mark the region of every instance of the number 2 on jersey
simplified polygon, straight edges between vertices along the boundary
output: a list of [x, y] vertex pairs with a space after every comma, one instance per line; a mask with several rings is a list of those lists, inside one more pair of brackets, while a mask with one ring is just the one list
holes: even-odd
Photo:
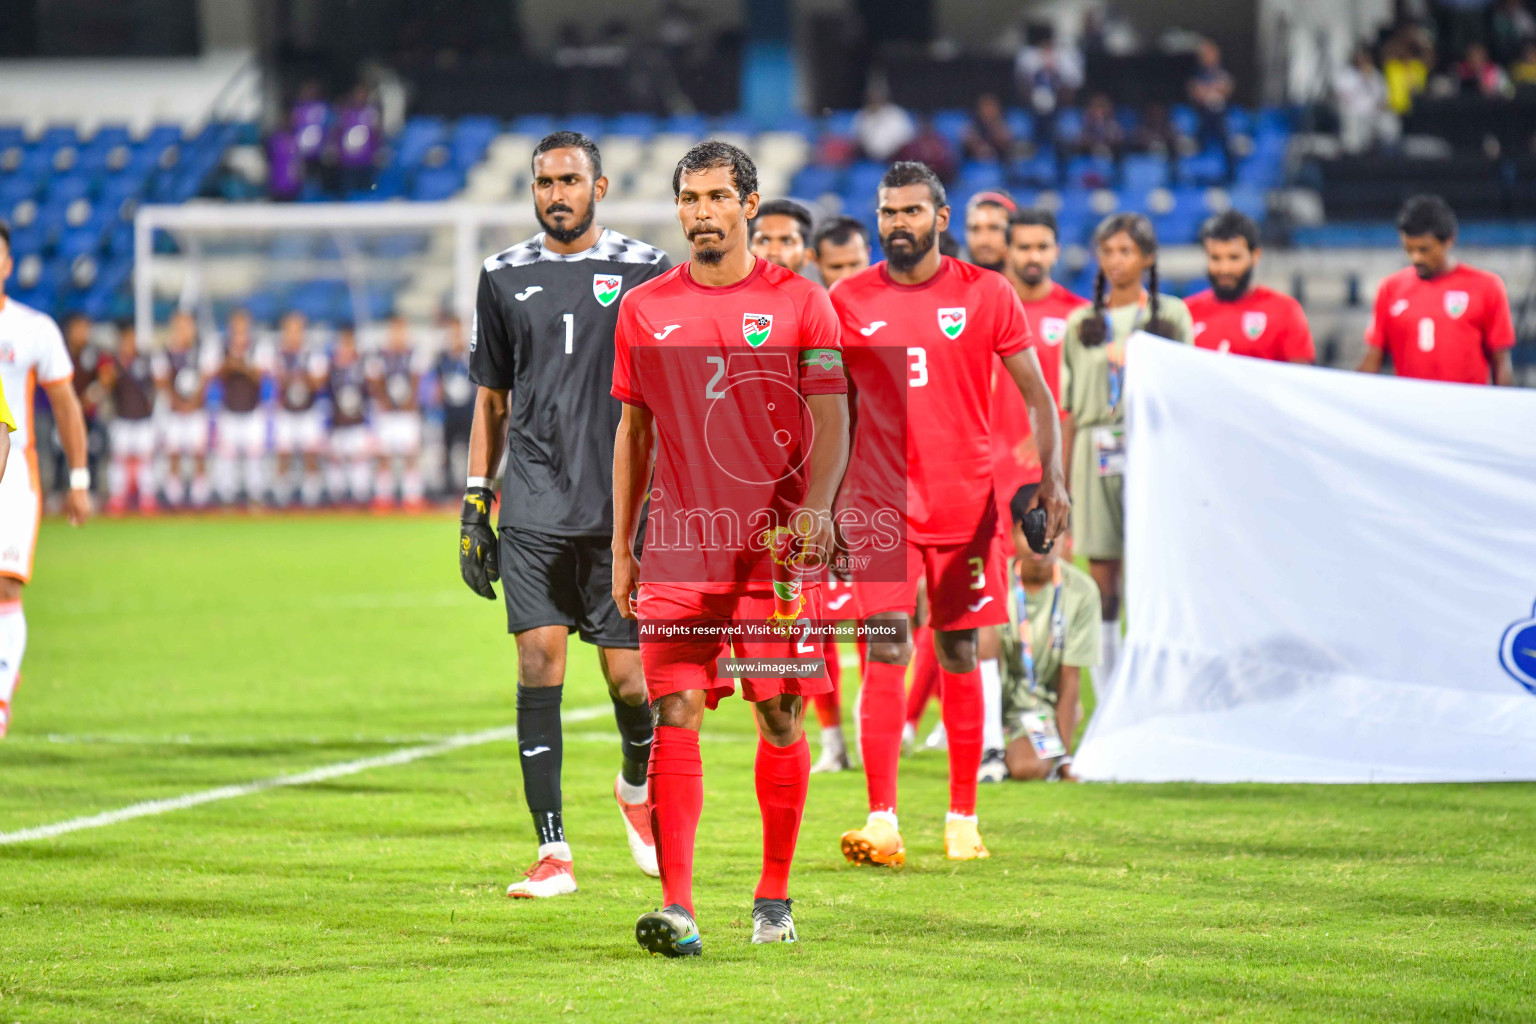
[[570, 312], [563, 314], [562, 318], [564, 323], [565, 337], [565, 354], [573, 354], [574, 326], [574, 315]]
[[909, 381], [909, 387], [921, 387], [926, 385], [929, 380], [926, 351], [923, 347], [908, 347], [907, 352], [911, 374]]

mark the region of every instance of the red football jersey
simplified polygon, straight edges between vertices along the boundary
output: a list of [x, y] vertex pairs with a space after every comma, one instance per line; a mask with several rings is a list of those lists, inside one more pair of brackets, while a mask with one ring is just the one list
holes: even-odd
[[1515, 341], [1512, 320], [1504, 284], [1497, 275], [1462, 264], [1433, 279], [1422, 280], [1410, 266], [1385, 278], [1378, 287], [1373, 320], [1364, 337], [1367, 345], [1387, 352], [1399, 377], [1479, 384], [1491, 383], [1490, 355], [1495, 351], [1512, 347]]
[[[963, 543], [975, 536], [993, 501], [991, 422], [992, 371], [998, 357], [1010, 356], [1032, 345], [1031, 329], [1016, 293], [1003, 275], [944, 256], [939, 271], [922, 285], [906, 286], [892, 281], [883, 262], [838, 283], [830, 294], [841, 322], [843, 347], [850, 352], [850, 376], [859, 407], [858, 431], [845, 490], [858, 493], [870, 468], [888, 464], [904, 432], [908, 541], [932, 545]], [[854, 360], [852, 353], [859, 349], [906, 350], [905, 416], [897, 393], [880, 381], [861, 381], [861, 367], [879, 362]]]
[[612, 396], [653, 413], [657, 449], [641, 568], [643, 582], [684, 584], [699, 590], [724, 591], [771, 583], [771, 565], [757, 536], [770, 525], [788, 525], [788, 515], [803, 502], [811, 434], [809, 415], [801, 396], [846, 393], [837, 319], [822, 287], [760, 258], [747, 278], [728, 287], [708, 287], [693, 281], [686, 263], [631, 289], [622, 299], [615, 334]]
[[[1042, 472], [1037, 450], [1032, 440], [1027, 408], [1011, 375], [1000, 363], [994, 365], [992, 424], [994, 473], [1000, 502], [1008, 502], [1019, 487], [1040, 481]], [[1060, 389], [1061, 343], [1066, 331], [1066, 319], [1072, 311], [1089, 302], [1059, 284], [1054, 284], [1051, 293], [1042, 301], [1021, 303], [1031, 329], [1043, 376], [1059, 409], [1061, 401]]]
[[1194, 344], [1200, 348], [1282, 362], [1298, 361], [1315, 362], [1315, 350], [1308, 323], [1300, 304], [1292, 297], [1261, 286], [1256, 286], [1232, 302], [1220, 301], [1210, 288], [1184, 300], [1192, 318]]

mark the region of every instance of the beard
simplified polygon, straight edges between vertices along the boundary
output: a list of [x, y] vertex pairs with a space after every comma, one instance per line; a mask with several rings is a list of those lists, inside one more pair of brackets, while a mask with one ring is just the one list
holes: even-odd
[[[906, 272], [914, 268], [937, 244], [937, 230], [933, 229], [921, 237], [916, 237], [904, 230], [894, 231], [880, 240], [889, 264], [899, 271]], [[890, 244], [897, 240], [906, 240], [909, 244], [909, 248], [905, 250], [893, 251]]]
[[1433, 268], [1425, 264], [1413, 264], [1415, 272], [1418, 278], [1422, 280], [1430, 280], [1437, 276]]
[[542, 211], [536, 211], [537, 218], [546, 235], [562, 244], [569, 244], [585, 233], [593, 223], [595, 215], [595, 189], [585, 214], [573, 227], [561, 228], [546, 219], [546, 215], [562, 212], [574, 213], [570, 208], [562, 204], [556, 204]]
[[[692, 256], [702, 264], [714, 266], [722, 262], [726, 253], [723, 248], [716, 248], [710, 245], [693, 248]], [[723, 241], [724, 231], [712, 225], [702, 225], [688, 232], [686, 237], [691, 246], [700, 235], [714, 235]]]
[[1255, 269], [1251, 265], [1237, 280], [1231, 287], [1224, 286], [1213, 276], [1208, 276], [1214, 294], [1219, 301], [1226, 302], [1232, 302], [1242, 297], [1249, 289]]
[[1049, 276], [1047, 270], [1042, 264], [1034, 263], [1029, 263], [1020, 268], [1016, 272], [1019, 279], [1026, 285], [1032, 287], [1038, 286]]

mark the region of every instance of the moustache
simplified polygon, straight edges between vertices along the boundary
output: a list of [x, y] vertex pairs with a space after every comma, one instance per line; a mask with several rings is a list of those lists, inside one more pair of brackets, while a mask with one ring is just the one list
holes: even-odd
[[546, 208], [544, 212], [548, 215], [559, 213], [575, 213], [572, 209], [566, 205], [557, 203]]
[[896, 231], [887, 236], [886, 243], [888, 245], [897, 241], [905, 241], [914, 245], [916, 241], [915, 236], [905, 231]]
[[711, 225], [701, 225], [691, 229], [686, 236], [691, 240], [703, 235], [712, 235], [723, 236], [723, 232], [719, 229]]

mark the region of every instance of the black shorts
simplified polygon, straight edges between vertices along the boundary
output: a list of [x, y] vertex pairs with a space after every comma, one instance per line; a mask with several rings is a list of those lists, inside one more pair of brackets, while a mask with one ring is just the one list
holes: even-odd
[[544, 626], [559, 625], [577, 631], [583, 641], [602, 647], [638, 649], [638, 622], [622, 618], [612, 595], [611, 537], [605, 535], [568, 537], [504, 528], [499, 531], [499, 568], [510, 634]]

